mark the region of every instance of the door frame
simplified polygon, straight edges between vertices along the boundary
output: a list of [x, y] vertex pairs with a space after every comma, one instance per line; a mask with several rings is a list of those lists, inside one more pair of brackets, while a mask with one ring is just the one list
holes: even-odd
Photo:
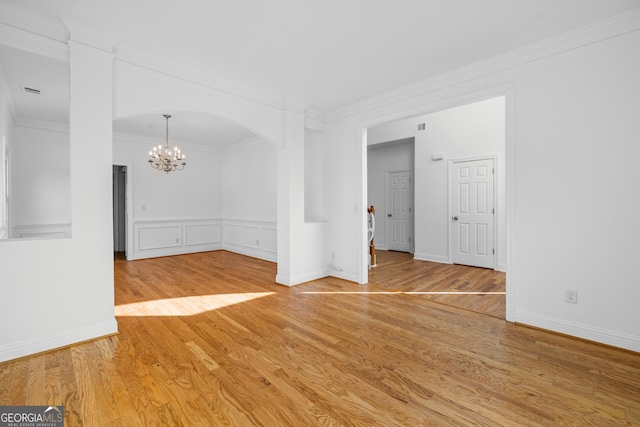
[[391, 169], [385, 171], [385, 216], [385, 241], [386, 250], [389, 250], [390, 236], [391, 231], [389, 225], [388, 209], [390, 201], [389, 198], [389, 178], [391, 173], [408, 172], [410, 181], [409, 190], [410, 208], [408, 237], [410, 238], [409, 252], [412, 254], [415, 252], [414, 219], [415, 198], [414, 197], [414, 171], [410, 168], [402, 168], [400, 169]]
[[448, 263], [453, 265], [454, 255], [454, 230], [451, 218], [454, 214], [454, 164], [457, 163], [482, 160], [493, 160], [493, 207], [494, 211], [493, 220], [493, 244], [495, 251], [493, 255], [493, 264], [492, 269], [496, 270], [498, 263], [499, 256], [501, 249], [498, 238], [498, 218], [501, 212], [497, 196], [499, 169], [499, 154], [489, 154], [487, 155], [462, 157], [449, 159], [448, 164], [448, 218], [447, 222], [448, 242]]
[[[130, 256], [133, 256], [133, 240], [134, 242], [133, 229], [133, 165], [129, 162], [120, 162], [115, 160], [111, 162], [113, 166], [121, 166], [125, 167], [125, 249], [125, 258], [129, 259]], [[112, 204], [113, 202], [113, 193], [112, 195]]]
[[[515, 245], [518, 240], [515, 228], [516, 183], [515, 178], [516, 165], [515, 158], [515, 85], [513, 81], [489, 84], [483, 84], [462, 90], [443, 93], [428, 102], [421, 102], [402, 108], [398, 107], [391, 112], [377, 114], [370, 114], [370, 118], [359, 121], [357, 126], [358, 152], [360, 176], [360, 189], [354, 209], [357, 213], [359, 206], [366, 209], [367, 201], [367, 128], [382, 124], [415, 116], [424, 115], [499, 96], [505, 96], [505, 152], [504, 178], [505, 188], [503, 212], [505, 224], [505, 246], [500, 248], [506, 257], [506, 321], [515, 322], [517, 263]], [[367, 221], [366, 215], [362, 215], [356, 235], [358, 248], [357, 273], [356, 277], [359, 284], [368, 283], [368, 264]]]

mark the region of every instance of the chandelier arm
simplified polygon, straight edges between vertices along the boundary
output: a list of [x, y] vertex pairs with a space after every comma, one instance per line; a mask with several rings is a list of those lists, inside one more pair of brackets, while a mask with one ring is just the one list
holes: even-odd
[[184, 161], [185, 156], [176, 146], [173, 151], [169, 147], [169, 127], [168, 122], [172, 115], [164, 114], [163, 116], [166, 120], [165, 126], [166, 134], [164, 151], [161, 145], [154, 147], [149, 153], [149, 157], [148, 162], [152, 168], [163, 171], [167, 173], [182, 170], [186, 164], [185, 159]]

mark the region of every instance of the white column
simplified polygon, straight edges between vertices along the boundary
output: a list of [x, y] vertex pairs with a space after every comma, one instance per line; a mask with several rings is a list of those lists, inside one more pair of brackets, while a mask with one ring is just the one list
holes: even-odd
[[293, 110], [286, 110], [284, 114], [284, 139], [283, 147], [278, 150], [278, 186], [277, 205], [278, 271], [275, 282], [285, 285], [291, 286], [295, 284], [296, 270], [301, 254], [299, 244], [300, 234], [304, 221], [304, 114]]

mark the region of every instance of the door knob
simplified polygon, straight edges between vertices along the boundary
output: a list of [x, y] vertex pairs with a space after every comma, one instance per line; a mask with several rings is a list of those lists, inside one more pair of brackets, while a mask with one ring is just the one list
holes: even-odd
[[453, 215], [452, 220], [457, 221], [458, 220], [458, 216], [454, 216]]
[[393, 215], [390, 213], [386, 215], [389, 217], [390, 217]]

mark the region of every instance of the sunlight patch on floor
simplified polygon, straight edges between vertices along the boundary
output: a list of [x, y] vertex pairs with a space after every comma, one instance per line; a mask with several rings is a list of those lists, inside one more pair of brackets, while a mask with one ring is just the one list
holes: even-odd
[[119, 305], [115, 307], [115, 316], [190, 316], [259, 298], [275, 294], [274, 292], [263, 292], [259, 293], [246, 293], [224, 294], [180, 297], [146, 301]]

